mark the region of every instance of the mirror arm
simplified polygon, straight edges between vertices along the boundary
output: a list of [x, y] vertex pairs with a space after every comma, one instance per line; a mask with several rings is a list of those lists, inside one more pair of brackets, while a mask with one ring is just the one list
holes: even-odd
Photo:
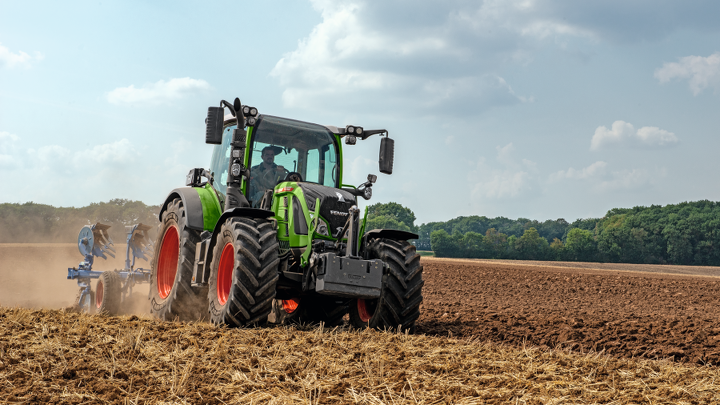
[[359, 136], [361, 140], [365, 140], [371, 136], [374, 135], [379, 134], [383, 134], [383, 132], [386, 136], [390, 136], [387, 130], [383, 129], [378, 129], [376, 130], [364, 130], [364, 132]]
[[237, 113], [235, 110], [234, 106], [228, 102], [224, 100], [221, 101], [221, 106], [227, 107], [230, 111], [233, 116], [236, 117], [237, 117]]

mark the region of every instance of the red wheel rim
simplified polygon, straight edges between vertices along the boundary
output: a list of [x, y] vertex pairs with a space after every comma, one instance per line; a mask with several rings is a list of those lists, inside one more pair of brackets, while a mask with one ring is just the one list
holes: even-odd
[[96, 300], [96, 306], [98, 309], [101, 308], [103, 299], [104, 292], [104, 288], [102, 280], [98, 280], [97, 286], [96, 289], [96, 296], [95, 294]]
[[234, 248], [232, 243], [227, 243], [223, 249], [219, 263], [217, 283], [217, 295], [219, 304], [225, 305], [229, 298], [232, 282], [232, 278], [234, 267]]
[[368, 323], [374, 313], [374, 308], [372, 308], [372, 304], [363, 299], [358, 299], [357, 304], [358, 314], [362, 322]]
[[291, 314], [296, 311], [299, 305], [300, 299], [298, 298], [293, 298], [289, 300], [282, 300], [282, 307], [284, 311], [288, 314]]
[[179, 235], [176, 227], [170, 226], [166, 231], [163, 237], [160, 253], [158, 260], [157, 281], [157, 287], [159, 296], [163, 299], [167, 298], [172, 290], [174, 283], [177, 271], [179, 256]]

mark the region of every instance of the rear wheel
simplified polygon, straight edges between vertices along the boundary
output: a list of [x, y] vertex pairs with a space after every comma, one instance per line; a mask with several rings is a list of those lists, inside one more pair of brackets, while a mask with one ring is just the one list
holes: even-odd
[[115, 315], [119, 313], [121, 296], [122, 281], [119, 274], [113, 271], [104, 271], [101, 275], [97, 282], [95, 294], [95, 311], [98, 313], [110, 315]]
[[158, 318], [165, 320], [171, 320], [192, 321], [200, 319], [204, 312], [205, 305], [204, 300], [206, 290], [191, 288], [193, 264], [195, 256], [196, 243], [200, 241], [199, 232], [188, 228], [185, 209], [181, 199], [175, 198], [168, 206], [163, 215], [159, 231], [160, 238], [155, 245], [155, 252], [153, 260], [149, 298], [151, 302], [151, 312]]
[[216, 324], [225, 324], [231, 326], [243, 326], [265, 322], [272, 309], [278, 275], [278, 245], [275, 229], [270, 221], [263, 219], [235, 217], [226, 220], [217, 236], [212, 258], [208, 295], [210, 320]]
[[371, 327], [380, 329], [387, 328], [407, 330], [413, 332], [415, 328], [415, 321], [419, 318], [422, 299], [422, 287], [424, 283], [422, 276], [423, 269], [418, 255], [414, 246], [406, 241], [399, 241], [387, 239], [373, 239], [368, 245], [368, 252], [371, 259], [381, 259], [387, 266], [383, 279], [381, 294], [378, 299], [355, 299], [350, 304], [350, 325], [359, 328]]

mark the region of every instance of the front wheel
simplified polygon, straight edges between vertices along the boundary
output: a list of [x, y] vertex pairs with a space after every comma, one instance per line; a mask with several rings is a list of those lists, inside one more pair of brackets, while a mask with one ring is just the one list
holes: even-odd
[[420, 317], [420, 305], [423, 301], [422, 292], [422, 287], [424, 283], [422, 276], [423, 267], [420, 263], [420, 257], [416, 252], [415, 246], [406, 241], [399, 241], [387, 239], [373, 239], [368, 245], [368, 252], [371, 259], [380, 259], [385, 263], [386, 269], [383, 279], [380, 298], [374, 299], [354, 299], [350, 304], [349, 316], [351, 325], [357, 328], [364, 328], [368, 327], [380, 329], [386, 328], [395, 329], [399, 328], [413, 332], [415, 328], [415, 321]]
[[210, 319], [213, 323], [234, 326], [241, 326], [264, 323], [272, 309], [276, 283], [279, 277], [278, 270], [278, 245], [275, 228], [270, 221], [262, 219], [233, 217], [226, 220], [217, 236], [212, 258], [208, 294]]
[[151, 311], [158, 319], [169, 320], [192, 321], [197, 320], [203, 315], [205, 307], [204, 302], [205, 290], [195, 288], [191, 286], [196, 243], [200, 241], [199, 232], [187, 227], [186, 211], [181, 199], [175, 198], [168, 206], [163, 215], [161, 225], [158, 233], [159, 239], [155, 245], [155, 252], [152, 264], [151, 281], [149, 296], [151, 303]]

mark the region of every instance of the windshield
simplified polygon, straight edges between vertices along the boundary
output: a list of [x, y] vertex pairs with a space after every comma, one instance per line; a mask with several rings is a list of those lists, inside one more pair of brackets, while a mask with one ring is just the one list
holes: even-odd
[[265, 190], [274, 188], [279, 182], [288, 178], [289, 180], [311, 182], [337, 188], [338, 169], [337, 154], [334, 135], [327, 129], [319, 125], [271, 116], [261, 116], [253, 132], [252, 147], [249, 165], [251, 169], [250, 189], [248, 191], [248, 198], [255, 204], [260, 201]]

